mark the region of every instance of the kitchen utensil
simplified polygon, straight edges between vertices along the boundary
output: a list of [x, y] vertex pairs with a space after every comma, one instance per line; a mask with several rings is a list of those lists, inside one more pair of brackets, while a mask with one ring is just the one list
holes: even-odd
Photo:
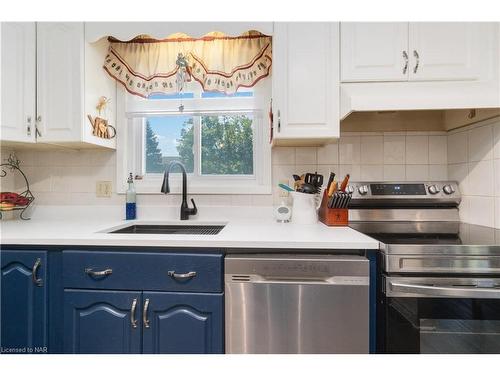
[[341, 184], [340, 186], [340, 190], [344, 192], [345, 192], [350, 176], [348, 173], [344, 178], [344, 179]]
[[309, 194], [313, 194], [317, 193], [317, 188], [311, 184], [307, 183], [302, 183], [297, 190], [298, 192], [303, 193]]
[[330, 173], [326, 189], [327, 189], [328, 192], [330, 188], [332, 183], [333, 183], [335, 177], [335, 173], [331, 172]]
[[287, 185], [280, 183], [278, 186], [284, 190], [288, 192], [292, 192], [295, 190], [293, 189]]
[[295, 174], [291, 177], [293, 177], [294, 181], [300, 181], [301, 179], [302, 178], [298, 175]]
[[290, 192], [293, 199], [292, 212], [292, 219], [293, 223], [304, 224], [314, 224], [318, 222], [317, 211], [319, 205], [317, 202], [315, 194], [310, 194], [299, 192]]
[[331, 197], [335, 192], [338, 188], [338, 183], [335, 181], [333, 181], [330, 185], [330, 186], [328, 190], [328, 197]]
[[307, 173], [305, 177], [305, 182], [310, 184], [318, 188], [323, 184], [323, 175], [317, 174], [317, 172], [313, 173]]

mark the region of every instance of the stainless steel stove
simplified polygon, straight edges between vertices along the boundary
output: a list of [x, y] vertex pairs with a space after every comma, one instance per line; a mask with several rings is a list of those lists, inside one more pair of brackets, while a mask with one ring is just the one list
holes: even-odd
[[353, 182], [348, 188], [354, 193], [349, 212], [351, 227], [380, 241], [379, 273], [380, 293], [378, 300], [380, 320], [378, 350], [391, 353], [500, 353], [500, 230], [487, 227], [461, 223], [459, 217], [460, 192], [456, 183], [447, 181], [429, 181], [425, 182]]

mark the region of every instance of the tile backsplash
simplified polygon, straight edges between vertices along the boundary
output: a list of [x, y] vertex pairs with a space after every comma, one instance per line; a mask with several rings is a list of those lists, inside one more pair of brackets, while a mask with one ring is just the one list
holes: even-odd
[[[352, 132], [342, 133], [338, 142], [319, 147], [278, 147], [273, 149], [273, 185], [275, 186], [280, 182], [292, 183], [292, 174], [299, 174], [316, 171], [326, 176], [333, 170], [340, 179], [349, 172], [352, 180], [364, 180], [368, 181], [381, 180], [403, 181], [422, 180], [446, 180], [448, 176], [447, 159], [447, 132]], [[279, 188], [274, 187], [274, 202], [279, 200]]]
[[[401, 181], [424, 180], [458, 180], [463, 197], [461, 212], [462, 220], [478, 224], [500, 227], [500, 118], [448, 132], [343, 132], [337, 142], [320, 147], [275, 147], [272, 152], [273, 195], [193, 195], [200, 206], [220, 205], [237, 206], [249, 205], [256, 206], [268, 206], [280, 201], [278, 182], [293, 183], [291, 175], [317, 171], [326, 176], [333, 170], [340, 179], [349, 172], [352, 180], [384, 180]], [[116, 152], [106, 150], [52, 151], [19, 150], [15, 152], [22, 163], [22, 167], [29, 179], [38, 205], [66, 205], [123, 205], [124, 196], [116, 194]], [[137, 202], [141, 205], [180, 205], [180, 195], [140, 195]], [[98, 198], [95, 193], [97, 181], [111, 181], [113, 189], [112, 198]], [[6, 158], [11, 150], [3, 148], [2, 161]], [[20, 179], [15, 181], [15, 189], [22, 189]]]
[[460, 209], [461, 220], [474, 224], [500, 227], [500, 117], [451, 131], [447, 136], [448, 148], [448, 175], [450, 179], [458, 181], [462, 197]]

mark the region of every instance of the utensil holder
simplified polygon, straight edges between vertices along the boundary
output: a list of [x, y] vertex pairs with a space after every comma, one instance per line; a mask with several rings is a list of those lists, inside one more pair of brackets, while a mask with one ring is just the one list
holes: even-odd
[[318, 213], [319, 220], [323, 223], [328, 226], [348, 226], [348, 208], [328, 208], [328, 194], [325, 190], [322, 200]]

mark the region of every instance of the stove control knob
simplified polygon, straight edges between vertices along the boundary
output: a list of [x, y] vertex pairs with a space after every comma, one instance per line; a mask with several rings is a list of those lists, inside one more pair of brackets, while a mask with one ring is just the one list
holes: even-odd
[[433, 195], [434, 195], [440, 192], [440, 191], [437, 185], [433, 184], [435, 185], [430, 185], [428, 188], [429, 193]]
[[454, 187], [451, 185], [448, 184], [443, 187], [443, 191], [448, 195], [453, 194], [455, 191]]
[[350, 185], [348, 185], [346, 189], [346, 192], [351, 193], [353, 193], [355, 189], [354, 186]]
[[368, 192], [368, 186], [366, 185], [362, 185], [358, 187], [358, 191], [360, 195], [366, 195]]

